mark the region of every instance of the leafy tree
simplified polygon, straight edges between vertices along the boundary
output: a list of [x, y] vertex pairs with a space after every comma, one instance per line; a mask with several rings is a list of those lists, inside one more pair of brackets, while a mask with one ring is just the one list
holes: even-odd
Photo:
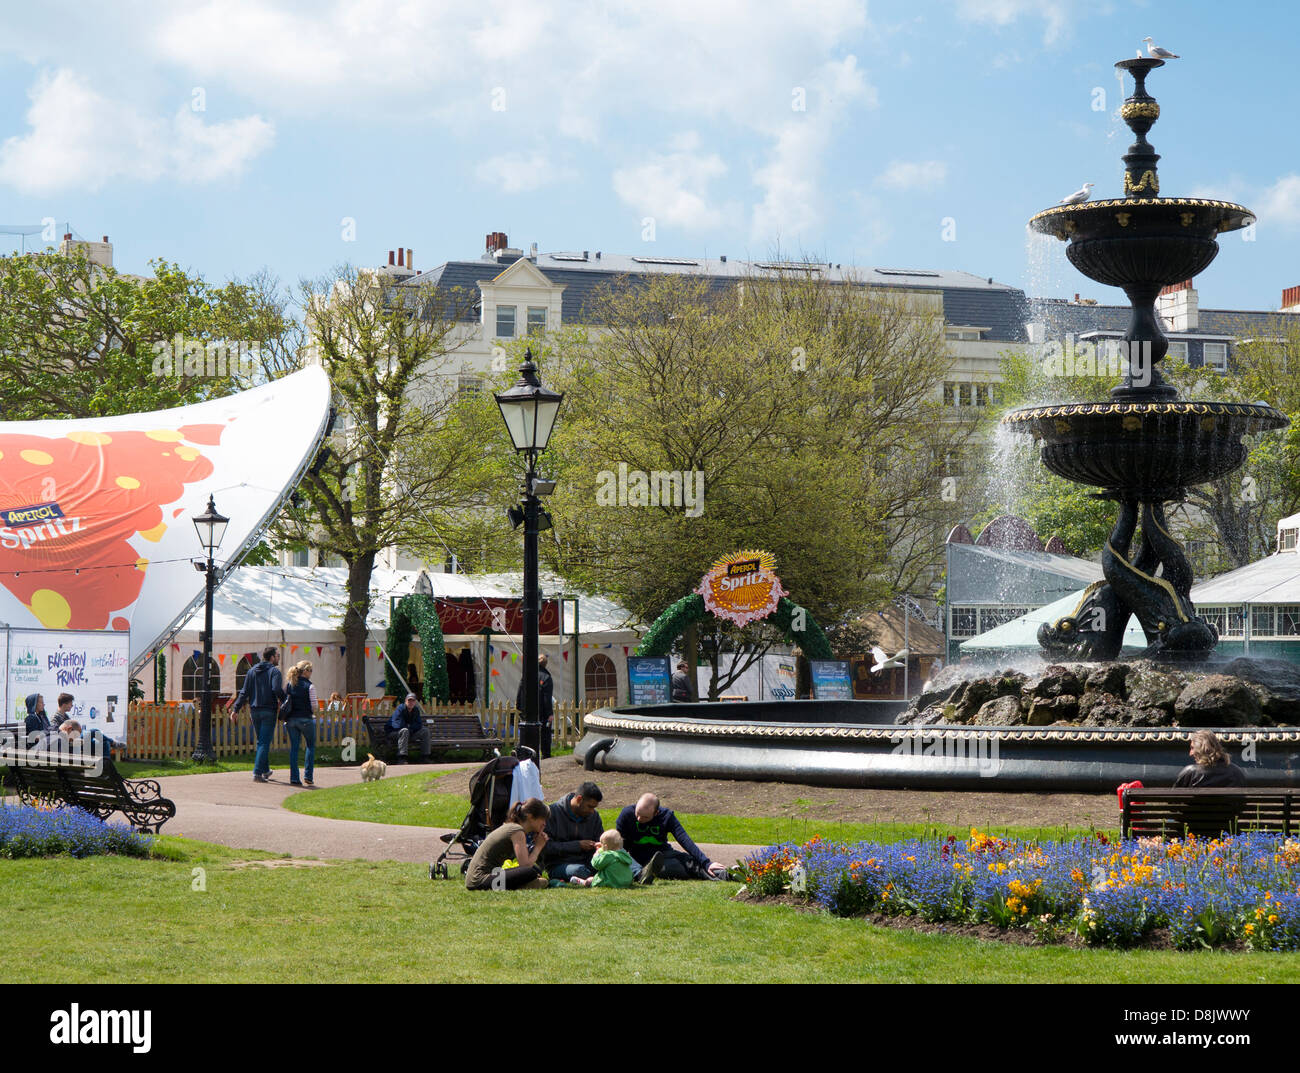
[[342, 559], [348, 568], [347, 600], [341, 628], [345, 638], [347, 690], [357, 692], [366, 690], [364, 655], [372, 597], [370, 583], [378, 552], [394, 546], [430, 552], [442, 512], [474, 507], [483, 500], [477, 485], [484, 455], [496, 438], [484, 420], [490, 414], [486, 403], [457, 405], [456, 379], [448, 375], [456, 352], [468, 338], [462, 327], [473, 298], [453, 290], [401, 287], [381, 274], [344, 268], [328, 278], [302, 284], [300, 295], [307, 345], [296, 361], [317, 361], [331, 377], [338, 414], [335, 431], [301, 482], [302, 503], [281, 515], [280, 539], [309, 544]]
[[[549, 550], [557, 571], [581, 587], [609, 593], [646, 621], [695, 588], [712, 562], [729, 551], [757, 547], [774, 553], [785, 588], [821, 622], [831, 623], [892, 595], [891, 535], [907, 526], [906, 493], [942, 502], [932, 477], [939, 449], [956, 436], [939, 420], [938, 387], [951, 364], [942, 340], [942, 320], [889, 293], [825, 283], [799, 272], [790, 280], [747, 279], [733, 289], [681, 276], [656, 277], [596, 295], [588, 315], [601, 329], [560, 355], [545, 380], [567, 392], [565, 409], [543, 464], [561, 481], [552, 505], [556, 540]], [[737, 674], [777, 639], [769, 627], [700, 626], [700, 644], [715, 666], [709, 695], [724, 691], [736, 678], [719, 671], [720, 653], [741, 653]], [[703, 496], [641, 502], [630, 483], [634, 474], [682, 474]], [[913, 457], [925, 461], [914, 468], [898, 464]]]
[[[204, 347], [234, 341], [254, 344], [262, 337], [252, 320], [244, 288], [236, 283], [217, 288], [167, 262], [154, 261], [152, 277], [126, 275], [91, 262], [76, 247], [67, 255], [52, 251], [0, 258], [0, 377], [5, 383], [0, 419], [11, 420], [102, 416], [169, 408], [229, 393], [246, 382], [240, 362], [225, 362], [225, 375], [209, 375]], [[204, 367], [201, 376], [185, 372], [185, 345]]]

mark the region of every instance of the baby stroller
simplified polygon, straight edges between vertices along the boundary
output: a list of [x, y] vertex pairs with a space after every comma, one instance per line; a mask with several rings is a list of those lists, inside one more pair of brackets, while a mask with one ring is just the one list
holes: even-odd
[[516, 767], [524, 760], [536, 760], [536, 753], [529, 747], [520, 747], [510, 756], [498, 755], [483, 765], [469, 780], [470, 807], [458, 831], [439, 836], [446, 846], [439, 858], [428, 866], [429, 879], [449, 878], [448, 861], [461, 863], [461, 874], [467, 872], [470, 860], [489, 833], [504, 822], [509, 809], [513, 776]]

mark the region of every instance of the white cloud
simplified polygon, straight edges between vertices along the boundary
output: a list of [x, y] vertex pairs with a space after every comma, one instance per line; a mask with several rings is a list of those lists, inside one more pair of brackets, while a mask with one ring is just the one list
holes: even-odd
[[897, 160], [890, 163], [877, 179], [878, 184], [887, 188], [905, 191], [935, 189], [943, 184], [947, 177], [947, 164], [942, 161], [907, 161]]
[[1260, 201], [1258, 219], [1266, 226], [1274, 224], [1290, 229], [1300, 227], [1300, 175], [1292, 173], [1282, 177], [1265, 191]]
[[30, 92], [31, 103], [26, 115], [28, 133], [7, 138], [0, 146], [0, 183], [30, 195], [73, 189], [95, 191], [118, 178], [148, 181], [172, 178], [191, 183], [203, 183], [239, 175], [252, 159], [268, 148], [274, 140], [274, 127], [257, 115], [219, 123], [207, 123], [186, 108], [167, 121], [146, 116], [131, 105], [100, 95], [69, 69], [42, 76]]
[[618, 197], [639, 215], [653, 217], [657, 223], [702, 230], [719, 226], [724, 218], [724, 210], [711, 203], [709, 187], [711, 182], [726, 174], [727, 169], [719, 154], [698, 152], [698, 138], [689, 134], [673, 138], [671, 152], [652, 155], [641, 164], [616, 170], [613, 175], [613, 186]]
[[479, 164], [474, 171], [480, 181], [493, 185], [506, 194], [526, 193], [555, 183], [571, 175], [570, 171], [557, 167], [543, 152], [509, 152], [491, 157]]
[[828, 62], [808, 81], [806, 111], [794, 112], [771, 131], [775, 142], [766, 162], [754, 172], [754, 181], [764, 194], [752, 213], [751, 236], [757, 241], [799, 244], [823, 219], [824, 200], [820, 195], [820, 182], [826, 153], [834, 128], [853, 104], [873, 108], [877, 102], [876, 91], [868, 83], [851, 55], [840, 61]]
[[1043, 41], [1049, 45], [1055, 44], [1062, 38], [1069, 23], [1066, 6], [1061, 0], [957, 0], [957, 10], [960, 17], [970, 21], [1005, 27], [1025, 16], [1040, 17], [1045, 21]]

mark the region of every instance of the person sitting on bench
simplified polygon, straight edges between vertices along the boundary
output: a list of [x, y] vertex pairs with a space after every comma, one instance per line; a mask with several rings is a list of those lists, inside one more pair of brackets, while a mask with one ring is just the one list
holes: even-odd
[[82, 728], [76, 720], [66, 719], [57, 728], [48, 730], [31, 751], [37, 754], [53, 758], [73, 755], [73, 743], [81, 736]]
[[412, 735], [419, 745], [421, 761], [429, 761], [432, 749], [431, 729], [423, 723], [423, 713], [414, 693], [408, 693], [404, 702], [395, 707], [388, 728], [391, 735], [395, 736], [397, 745], [397, 754], [396, 763], [403, 764], [408, 762], [408, 752]]
[[[626, 806], [616, 820], [616, 829], [622, 837], [627, 851], [642, 868], [649, 881], [653, 881], [655, 873], [665, 879], [722, 879], [726, 877], [725, 867], [712, 861], [695, 845], [671, 810], [662, 807], [656, 795], [647, 793], [640, 798], [635, 806]], [[669, 849], [669, 837], [676, 841], [685, 852]], [[658, 854], [657, 869], [647, 867]]]
[[1222, 744], [1214, 733], [1208, 730], [1199, 730], [1192, 734], [1189, 745], [1189, 755], [1194, 762], [1181, 770], [1174, 782], [1174, 788], [1225, 787], [1242, 787], [1246, 785], [1245, 773], [1241, 768], [1232, 764]]

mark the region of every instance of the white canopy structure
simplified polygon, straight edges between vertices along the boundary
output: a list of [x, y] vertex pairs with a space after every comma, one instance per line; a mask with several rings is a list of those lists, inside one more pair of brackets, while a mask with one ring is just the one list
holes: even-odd
[[[340, 629], [346, 600], [346, 567], [245, 567], [232, 572], [217, 592], [214, 610], [214, 656], [221, 694], [232, 694], [242, 682], [242, 674], [267, 645], [281, 649], [282, 666], [306, 658], [313, 663], [313, 680], [320, 698], [345, 691], [344, 638]], [[639, 642], [639, 632], [629, 624], [630, 614], [609, 599], [566, 593], [558, 577], [542, 575], [543, 598], [563, 598], [562, 635], [542, 635], [540, 651], [548, 654], [556, 702], [599, 696], [626, 698], [626, 658]], [[385, 659], [384, 648], [391, 600], [416, 592], [421, 572], [375, 569], [371, 582], [372, 608], [368, 620], [366, 692], [373, 697], [403, 693], [406, 663], [400, 659], [399, 679]], [[454, 653], [468, 647], [474, 664], [477, 701], [483, 701], [485, 676], [488, 702], [513, 703], [520, 677], [521, 638], [506, 634], [446, 635], [447, 648]], [[193, 674], [200, 661], [201, 611], [186, 623], [162, 652], [167, 658], [165, 700], [191, 699]], [[477, 575], [425, 573], [434, 597], [480, 597], [517, 598], [522, 591], [522, 574]]]

